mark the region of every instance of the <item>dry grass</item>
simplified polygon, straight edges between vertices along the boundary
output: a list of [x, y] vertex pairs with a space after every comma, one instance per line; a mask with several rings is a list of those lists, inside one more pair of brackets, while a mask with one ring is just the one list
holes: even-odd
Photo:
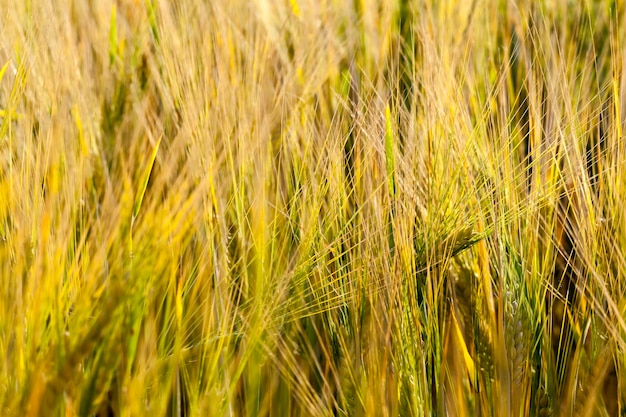
[[624, 4], [613, 1], [334, 1], [70, 0], [63, 2], [7, 0], [0, 4], [0, 367], [0, 414], [4, 416], [110, 416], [417, 415], [483, 416], [618, 415], [624, 402], [626, 283], [626, 150], [623, 131], [626, 114]]

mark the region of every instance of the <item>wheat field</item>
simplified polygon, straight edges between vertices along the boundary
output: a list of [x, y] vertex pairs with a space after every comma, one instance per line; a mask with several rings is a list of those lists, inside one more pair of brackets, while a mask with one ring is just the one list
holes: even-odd
[[63, 0], [5, 0], [0, 3], [0, 416], [41, 416], [618, 416], [626, 407], [626, 143], [626, 7], [622, 1], [510, 0]]

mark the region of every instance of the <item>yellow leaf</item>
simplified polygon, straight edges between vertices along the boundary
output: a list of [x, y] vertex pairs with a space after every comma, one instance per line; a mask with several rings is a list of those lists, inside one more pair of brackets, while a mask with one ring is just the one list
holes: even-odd
[[290, 0], [291, 8], [292, 6], [292, 11], [296, 17], [300, 18], [301, 16], [301, 11], [297, 2], [297, 0]]

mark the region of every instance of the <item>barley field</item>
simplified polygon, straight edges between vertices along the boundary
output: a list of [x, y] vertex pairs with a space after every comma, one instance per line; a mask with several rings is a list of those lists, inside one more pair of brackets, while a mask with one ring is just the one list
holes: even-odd
[[3, 0], [0, 4], [0, 416], [116, 417], [121, 416], [617, 416], [626, 411], [626, 98], [626, 5], [614, 0]]

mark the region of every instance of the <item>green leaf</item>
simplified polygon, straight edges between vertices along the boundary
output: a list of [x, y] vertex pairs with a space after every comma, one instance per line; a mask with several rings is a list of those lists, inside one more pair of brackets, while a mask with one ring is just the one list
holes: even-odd
[[9, 62], [8, 60], [0, 70], [0, 82], [1, 82], [5, 73], [7, 68], [8, 68]]
[[149, 179], [151, 174], [161, 141], [160, 137], [156, 144], [150, 157], [149, 163], [142, 177], [142, 180], [139, 191], [135, 199], [132, 216], [133, 223], [139, 212], [145, 193]]
[[160, 43], [159, 42], [159, 38], [157, 25], [156, 12], [154, 3], [150, 0], [146, 0], [146, 4], [148, 11], [148, 17], [151, 30], [153, 36], [156, 44]]
[[112, 8], [110, 23], [109, 40], [109, 50], [110, 64], [112, 65], [115, 61], [118, 55], [117, 27], [116, 16], [116, 7], [114, 4]]

